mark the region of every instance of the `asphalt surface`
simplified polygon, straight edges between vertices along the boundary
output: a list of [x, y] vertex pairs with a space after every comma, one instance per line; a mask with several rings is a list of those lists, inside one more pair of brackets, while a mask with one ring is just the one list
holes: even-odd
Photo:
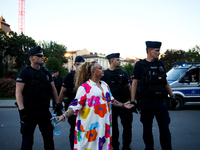
[[[172, 144], [173, 150], [200, 150], [200, 141], [199, 143], [200, 135], [200, 118], [199, 120], [200, 112], [200, 105], [196, 105], [194, 106], [190, 105], [185, 107], [181, 110], [177, 111], [169, 111], [169, 113], [171, 118], [170, 129], [172, 137]], [[0, 150], [19, 150], [21, 144], [20, 123], [18, 111], [14, 104], [15, 100], [0, 100]], [[131, 150], [144, 150], [144, 145], [142, 137], [142, 129], [143, 131], [142, 125], [140, 121], [140, 115], [133, 113], [133, 122]], [[67, 121], [61, 122], [60, 126], [61, 130], [61, 134], [57, 136], [54, 136], [55, 150], [70, 150], [69, 141], [69, 136], [68, 138], [69, 132], [70, 127]], [[43, 150], [43, 140], [40, 131], [37, 125], [34, 136], [34, 141], [33, 150]], [[161, 150], [159, 139], [159, 131], [156, 120], [154, 118], [153, 125], [153, 132], [154, 138], [155, 150]], [[119, 141], [122, 143], [121, 133], [123, 129], [120, 123], [120, 118], [119, 123], [120, 136]], [[50, 110], [53, 113], [52, 107]], [[120, 147], [122, 147], [121, 143]]]

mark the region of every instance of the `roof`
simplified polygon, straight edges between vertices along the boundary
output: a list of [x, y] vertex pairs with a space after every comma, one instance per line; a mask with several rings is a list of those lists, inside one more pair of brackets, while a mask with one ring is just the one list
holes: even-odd
[[6, 31], [6, 33], [11, 31], [10, 26], [10, 25], [5, 22], [5, 20], [1, 14], [0, 21], [0, 27], [5, 33]]

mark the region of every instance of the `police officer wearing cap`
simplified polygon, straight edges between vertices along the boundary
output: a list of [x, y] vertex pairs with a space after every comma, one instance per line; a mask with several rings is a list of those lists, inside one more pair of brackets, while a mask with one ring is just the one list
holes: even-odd
[[[126, 72], [119, 69], [120, 65], [120, 54], [118, 53], [113, 53], [106, 56], [109, 61], [110, 65], [109, 69], [105, 70], [104, 72], [104, 76], [101, 80], [105, 81], [109, 86], [112, 94], [117, 101], [124, 103], [128, 101], [130, 101], [130, 92], [131, 88], [128, 80], [128, 76]], [[132, 137], [132, 124], [133, 118], [132, 111], [129, 109], [121, 108], [113, 106], [112, 107], [112, 126], [113, 124], [112, 130], [113, 128], [112, 135], [113, 133], [112, 140], [112, 146], [114, 150], [119, 150], [119, 144], [120, 144], [118, 140], [119, 136], [118, 121], [118, 117], [122, 118], [121, 119], [121, 123], [123, 127], [123, 133], [122, 137], [123, 141], [123, 150], [130, 150], [130, 145]]]
[[143, 60], [138, 61], [135, 65], [132, 78], [131, 101], [135, 103], [135, 95], [138, 88], [138, 95], [139, 99], [137, 101], [141, 100], [141, 121], [143, 125], [143, 138], [145, 145], [145, 150], [154, 150], [154, 144], [152, 130], [152, 125], [154, 116], [155, 116], [159, 127], [160, 139], [160, 143], [163, 150], [172, 150], [171, 141], [171, 134], [169, 129], [170, 119], [166, 103], [167, 95], [169, 95], [174, 98], [172, 91], [169, 84], [166, 79], [166, 74], [163, 62], [158, 59], [160, 52], [160, 48], [162, 43], [157, 41], [146, 41], [147, 58]]
[[[61, 104], [65, 95], [68, 98], [65, 101], [65, 112], [68, 108], [68, 106], [72, 101], [75, 97], [76, 94], [74, 90], [74, 80], [75, 72], [76, 72], [75, 70], [71, 70], [71, 72], [67, 74], [62, 85], [61, 91], [59, 95], [59, 101]], [[71, 150], [75, 149], [74, 148], [74, 134], [76, 123], [76, 117], [75, 115], [68, 117], [68, 122], [70, 125], [71, 126], [70, 131], [69, 137]], [[76, 69], [77, 71], [78, 69], [78, 67], [82, 64], [80, 63], [85, 62], [84, 58], [82, 56], [78, 56], [75, 58], [75, 62], [74, 65]]]
[[[58, 96], [59, 96], [61, 89], [63, 81], [63, 80], [61, 76], [59, 76], [59, 71], [58, 70], [54, 70], [54, 77], [53, 75], [52, 79], [54, 82], [54, 84], [56, 88]], [[55, 105], [56, 103], [54, 99], [53, 100], [52, 105], [53, 103], [53, 109], [55, 109]]]
[[53, 128], [51, 124], [51, 114], [49, 110], [50, 102], [50, 97], [52, 93], [54, 98], [58, 103], [58, 98], [56, 89], [50, 72], [46, 68], [41, 66], [44, 62], [44, 56], [40, 46], [31, 49], [27, 52], [31, 65], [23, 68], [19, 73], [16, 80], [16, 99], [19, 111], [20, 117], [22, 140], [21, 150], [28, 150], [32, 149], [34, 132], [37, 124], [40, 130], [43, 137], [44, 145], [44, 150], [54, 150], [53, 132]]

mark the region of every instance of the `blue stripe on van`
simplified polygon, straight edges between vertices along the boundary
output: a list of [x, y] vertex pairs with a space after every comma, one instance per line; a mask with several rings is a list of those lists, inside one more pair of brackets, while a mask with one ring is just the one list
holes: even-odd
[[183, 95], [191, 95], [196, 96], [200, 95], [200, 89], [172, 89], [172, 91], [179, 91], [183, 93], [185, 94]]

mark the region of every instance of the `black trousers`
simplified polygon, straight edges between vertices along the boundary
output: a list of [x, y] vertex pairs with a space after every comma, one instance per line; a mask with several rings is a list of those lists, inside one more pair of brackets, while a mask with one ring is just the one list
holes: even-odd
[[118, 140], [119, 138], [118, 120], [118, 117], [120, 117], [122, 126], [123, 126], [123, 132], [122, 136], [123, 142], [123, 148], [125, 148], [129, 147], [130, 144], [132, 139], [132, 126], [133, 116], [131, 110], [125, 108], [121, 108], [113, 106], [112, 107], [112, 147], [115, 149], [119, 149], [119, 144], [120, 144]]
[[171, 134], [169, 130], [169, 127], [170, 119], [168, 111], [166, 102], [165, 101], [161, 99], [157, 100], [152, 99], [142, 98], [141, 103], [141, 121], [143, 124], [143, 139], [146, 147], [145, 150], [154, 150], [154, 142], [153, 138], [152, 129], [153, 119], [155, 115], [159, 127], [160, 137], [160, 142], [162, 149], [163, 150], [172, 150], [171, 143]]
[[36, 126], [37, 125], [38, 125], [42, 135], [44, 143], [44, 149], [47, 150], [54, 150], [53, 132], [53, 128], [50, 120], [52, 116], [51, 115], [48, 108], [44, 109], [40, 109], [42, 110], [35, 109], [30, 111], [29, 109], [28, 114], [28, 121], [24, 123], [21, 122], [21, 127], [22, 141], [21, 150], [32, 150], [33, 141], [34, 137], [34, 133]]
[[[56, 104], [56, 103], [53, 97], [52, 100], [52, 105], [55, 110]], [[62, 89], [56, 89], [57, 90], [58, 98], [61, 90]]]
[[69, 123], [71, 127], [70, 128], [70, 135], [69, 133], [70, 144], [71, 150], [75, 149], [74, 148], [74, 137], [76, 122], [76, 115], [72, 115], [74, 116], [70, 116], [68, 119], [68, 123]]

